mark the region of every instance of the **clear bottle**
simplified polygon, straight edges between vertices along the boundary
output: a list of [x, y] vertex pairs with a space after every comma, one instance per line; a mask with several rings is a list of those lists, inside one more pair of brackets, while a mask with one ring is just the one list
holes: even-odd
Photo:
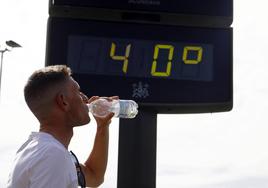
[[133, 118], [137, 115], [138, 111], [138, 105], [135, 101], [131, 100], [116, 100], [108, 101], [108, 100], [103, 98], [99, 98], [88, 105], [89, 111], [95, 116], [99, 117], [103, 117], [107, 116], [110, 112], [113, 112], [114, 113], [114, 117], [123, 118]]

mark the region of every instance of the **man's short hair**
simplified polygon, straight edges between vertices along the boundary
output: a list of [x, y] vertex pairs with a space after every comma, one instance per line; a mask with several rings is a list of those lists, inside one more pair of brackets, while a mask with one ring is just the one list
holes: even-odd
[[29, 78], [24, 88], [24, 94], [25, 100], [30, 109], [33, 111], [33, 109], [32, 108], [38, 104], [38, 100], [42, 100], [42, 98], [46, 97], [47, 92], [45, 91], [48, 91], [55, 86], [56, 86], [64, 82], [70, 77], [71, 73], [71, 69], [65, 65], [55, 65], [51, 66], [48, 66], [34, 72]]

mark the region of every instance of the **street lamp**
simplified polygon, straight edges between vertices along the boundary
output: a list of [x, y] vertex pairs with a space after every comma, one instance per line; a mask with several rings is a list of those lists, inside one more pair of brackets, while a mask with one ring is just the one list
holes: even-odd
[[0, 49], [1, 57], [0, 72], [0, 97], [1, 95], [1, 82], [2, 72], [3, 60], [3, 56], [6, 51], [11, 51], [12, 49], [13, 48], [22, 47], [22, 46], [15, 42], [11, 40], [7, 41], [6, 40], [6, 45], [7, 45], [4, 49]]

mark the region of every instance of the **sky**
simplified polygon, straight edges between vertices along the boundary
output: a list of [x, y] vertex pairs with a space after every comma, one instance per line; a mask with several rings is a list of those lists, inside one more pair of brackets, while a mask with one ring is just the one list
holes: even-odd
[[[169, 115], [159, 114], [157, 121], [158, 130], [157, 141], [157, 188], [169, 187], [174, 188], [263, 188], [268, 187], [268, 131], [267, 122], [268, 102], [267, 98], [268, 94], [267, 54], [268, 42], [268, 19], [267, 4], [265, 0], [250, 1], [246, 0], [234, 0], [234, 21], [232, 26], [234, 30], [234, 106], [232, 112], [197, 114], [175, 114]], [[23, 87], [30, 74], [35, 70], [44, 66], [46, 37], [46, 23], [48, 15], [48, 2], [29, 0], [25, 1], [17, 0], [0, 0], [0, 49], [6, 40], [14, 40], [24, 47], [14, 49], [4, 54], [1, 89], [0, 108], [0, 188], [5, 187], [10, 167], [16, 151], [27, 138], [31, 131], [38, 131], [38, 123], [26, 106], [23, 96]], [[105, 182], [100, 188], [111, 188], [116, 187], [117, 170], [118, 134], [119, 119], [114, 118], [110, 128], [110, 146], [108, 167]], [[87, 126], [76, 128], [75, 133], [69, 148], [73, 150], [81, 161], [85, 160], [92, 146], [96, 126], [93, 122]]]

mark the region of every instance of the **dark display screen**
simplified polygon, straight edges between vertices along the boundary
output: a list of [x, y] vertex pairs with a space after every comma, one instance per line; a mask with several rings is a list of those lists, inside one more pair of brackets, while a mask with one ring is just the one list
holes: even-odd
[[206, 44], [183, 43], [174, 41], [141, 40], [131, 38], [127, 39], [86, 36], [81, 36], [70, 36], [68, 40], [68, 56], [67, 61], [68, 65], [72, 67], [73, 72], [80, 74], [115, 76], [129, 77], [148, 78], [174, 79], [181, 80], [212, 81], [213, 77], [213, 46]]
[[161, 113], [229, 111], [232, 107], [232, 28], [206, 28], [128, 23], [97, 21], [56, 18], [50, 18], [48, 22], [46, 65], [61, 64], [65, 64], [71, 67], [73, 71], [73, 77], [78, 81], [83, 92], [90, 96], [94, 95], [105, 96], [117, 95], [123, 99], [131, 99], [137, 101], [141, 107], [154, 109]]

